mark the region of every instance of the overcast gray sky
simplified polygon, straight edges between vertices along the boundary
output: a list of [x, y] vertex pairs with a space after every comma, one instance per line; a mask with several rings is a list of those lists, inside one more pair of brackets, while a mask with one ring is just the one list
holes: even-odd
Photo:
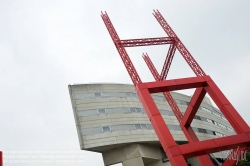
[[[162, 14], [206, 73], [211, 76], [219, 87], [246, 121], [250, 124], [250, 113], [249, 108], [250, 90], [249, 86], [250, 78], [250, 49], [249, 45], [250, 37], [250, 0], [230, 1], [226, 0], [216, 1], [154, 0], [128, 0], [124, 1], [118, 0], [59, 0], [0, 0], [0, 74], [1, 78], [0, 87], [0, 123], [0, 149], [7, 152], [29, 150], [33, 153], [40, 150], [51, 151], [79, 151], [79, 146], [67, 84], [97, 82], [108, 82], [131, 83], [130, 78], [108, 33], [100, 16], [101, 11], [107, 11], [121, 39], [167, 36], [151, 13], [154, 9], [159, 9]], [[143, 52], [148, 52], [157, 69], [161, 70], [167, 52], [168, 46], [160, 46], [131, 48], [127, 50], [143, 81], [154, 81], [141, 56]], [[176, 53], [168, 78], [195, 76], [189, 68], [179, 53]], [[84, 164], [69, 163], [63, 165], [68, 166], [77, 165], [92, 166], [103, 165], [101, 154], [84, 151], [80, 151]], [[23, 164], [4, 163], [6, 166]], [[32, 165], [46, 165], [37, 163]], [[56, 164], [45, 164], [49, 166]]]

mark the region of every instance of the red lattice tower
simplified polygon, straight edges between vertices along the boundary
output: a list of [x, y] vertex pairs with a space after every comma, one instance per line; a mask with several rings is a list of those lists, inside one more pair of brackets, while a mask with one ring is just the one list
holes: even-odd
[[[173, 166], [187, 166], [185, 159], [188, 158], [197, 156], [200, 162], [204, 166], [214, 166], [208, 155], [208, 154], [220, 151], [233, 149], [234, 154], [241, 156], [241, 152], [248, 148], [250, 144], [250, 129], [247, 124], [220, 90], [211, 78], [205, 74], [205, 73], [180, 40], [158, 10], [154, 10], [153, 14], [169, 37], [147, 38], [140, 39], [120, 40], [120, 39], [106, 12], [101, 14], [101, 16], [116, 47], [127, 70], [136, 88], [137, 93], [141, 102], [165, 152], [170, 161]], [[208, 93], [213, 100], [237, 133], [236, 135], [201, 141], [200, 142], [190, 125], [206, 93]], [[161, 74], [158, 73], [152, 62], [147, 54], [143, 54], [144, 59], [156, 81], [152, 82], [142, 83], [142, 82], [136, 70], [125, 49], [125, 47], [147, 46], [156, 45], [162, 45], [164, 44], [170, 44], [170, 46], [163, 67]], [[189, 144], [177, 145], [150, 94], [162, 92], [179, 122], [181, 128], [188, 140]], [[169, 80], [165, 80], [167, 76], [176, 49], [177, 49], [197, 76], [198, 77], [192, 77]], [[191, 88], [196, 88], [184, 116], [181, 112], [169, 91], [189, 89]], [[230, 158], [223, 163], [223, 166], [237, 165], [237, 160], [231, 160], [234, 158]]]

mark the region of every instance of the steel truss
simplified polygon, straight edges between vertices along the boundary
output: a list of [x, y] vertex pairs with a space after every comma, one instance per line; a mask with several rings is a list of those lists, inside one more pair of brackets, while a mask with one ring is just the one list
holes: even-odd
[[[250, 142], [250, 129], [248, 125], [231, 104], [210, 77], [205, 74], [205, 73], [180, 40], [158, 10], [154, 10], [154, 16], [169, 37], [166, 37], [122, 40], [121, 41], [107, 13], [101, 13], [101, 16], [128, 72], [135, 87], [140, 100], [147, 114], [165, 152], [173, 166], [187, 166], [185, 159], [188, 158], [197, 156], [200, 162], [204, 166], [213, 166], [213, 164], [208, 155], [208, 154], [225, 150], [234, 149], [234, 151], [239, 157], [243, 154], [241, 152], [249, 148]], [[229, 122], [236, 132], [236, 135], [200, 141], [192, 129], [190, 125], [206, 93], [208, 93]], [[171, 44], [168, 51], [160, 76], [147, 54], [143, 54], [144, 59], [156, 81], [154, 82], [142, 83], [142, 82], [136, 70], [125, 49], [125, 47], [147, 46], [156, 45], [162, 45], [165, 44]], [[153, 93], [159, 93], [162, 92], [179, 122], [181, 128], [188, 140], [189, 144], [177, 145], [150, 94]], [[196, 75], [198, 77], [185, 78], [169, 80], [165, 80], [171, 65], [176, 49], [178, 50]], [[170, 91], [188, 89], [191, 88], [196, 88], [184, 116], [181, 112], [170, 93]], [[236, 165], [237, 160], [233, 160], [230, 158], [223, 163], [223, 166], [232, 166]]]

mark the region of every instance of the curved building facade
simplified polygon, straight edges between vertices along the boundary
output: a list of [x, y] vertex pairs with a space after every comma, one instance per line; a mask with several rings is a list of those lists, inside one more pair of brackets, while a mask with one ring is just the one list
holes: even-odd
[[[102, 153], [105, 166], [121, 162], [124, 166], [135, 165], [141, 166], [145, 165], [156, 166], [170, 165], [162, 149], [158, 139], [136, 93], [133, 85], [127, 84], [112, 84], [107, 83], [103, 84], [85, 84], [69, 85], [69, 90], [75, 119], [77, 131], [81, 149]], [[191, 125], [199, 139], [204, 140], [236, 134], [233, 129], [226, 119], [218, 109], [213, 107], [209, 99], [205, 97]], [[186, 144], [187, 140], [179, 126], [179, 123], [176, 118], [162, 93], [151, 94], [157, 106], [173, 136], [178, 144]], [[171, 92], [183, 115], [192, 97], [185, 95], [179, 93]], [[225, 158], [227, 154], [219, 152], [212, 155], [216, 158]], [[199, 165], [197, 158], [193, 158], [186, 161], [192, 165]]]

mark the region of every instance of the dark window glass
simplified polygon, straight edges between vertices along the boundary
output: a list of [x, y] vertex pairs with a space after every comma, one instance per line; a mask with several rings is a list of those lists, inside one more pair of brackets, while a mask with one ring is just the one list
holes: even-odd
[[131, 97], [131, 94], [129, 93], [125, 93], [126, 97]]
[[199, 132], [197, 128], [193, 127], [192, 128], [194, 132]]
[[180, 126], [175, 126], [175, 130], [181, 130]]
[[207, 121], [207, 119], [203, 117], [200, 117], [202, 121]]
[[101, 93], [94, 93], [94, 96], [100, 98], [101, 97]]
[[140, 124], [135, 124], [135, 128], [137, 129], [141, 129], [141, 128]]
[[196, 119], [201, 120], [201, 117], [196, 115]]
[[213, 136], [213, 131], [209, 130], [206, 130], [208, 134], [212, 134]]
[[172, 111], [168, 111], [168, 113], [167, 114], [171, 116], [174, 116], [174, 113]]
[[147, 129], [147, 128], [146, 124], [141, 124], [141, 128], [143, 129]]
[[132, 98], [138, 98], [136, 93], [131, 93]]
[[207, 133], [206, 130], [206, 129], [197, 128], [199, 129], [197, 130], [201, 133]]
[[105, 114], [105, 112], [106, 114], [105, 109], [98, 109], [98, 113], [101, 114]]
[[180, 100], [180, 105], [188, 105], [189, 103], [190, 102], [185, 102], [187, 101]]
[[132, 112], [136, 112], [136, 109], [134, 108], [130, 108], [131, 113]]
[[140, 113], [142, 112], [141, 109], [142, 108], [136, 108], [136, 111]]
[[103, 127], [102, 128], [103, 132], [109, 132], [110, 131], [110, 127], [109, 126], [105, 126]]
[[180, 104], [182, 102], [179, 100], [175, 99], [176, 104]]

